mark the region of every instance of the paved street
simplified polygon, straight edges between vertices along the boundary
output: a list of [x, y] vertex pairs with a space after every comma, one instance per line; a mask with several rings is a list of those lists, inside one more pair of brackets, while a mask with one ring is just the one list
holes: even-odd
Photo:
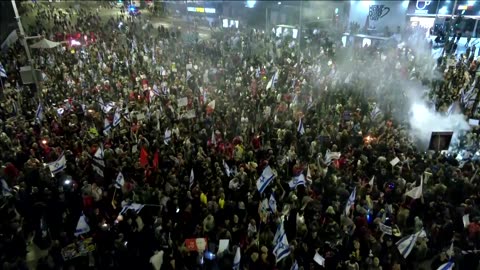
[[[155, 16], [146, 9], [141, 9], [141, 16], [151, 22], [155, 28], [162, 26], [169, 29], [174, 28], [181, 27], [181, 29], [192, 29], [193, 22], [192, 24], [180, 18], [166, 17], [161, 17]], [[111, 17], [116, 17], [120, 15], [120, 8], [105, 8], [96, 6], [88, 5], [81, 5], [82, 8], [98, 9], [98, 11], [102, 20], [106, 20]], [[34, 23], [34, 19], [37, 13], [34, 8], [32, 11], [24, 15], [22, 13], [22, 21], [26, 29], [30, 25]], [[200, 38], [201, 39], [209, 39], [211, 30], [208, 27], [200, 26], [196, 28]], [[66, 3], [52, 3], [57, 7], [66, 12], [67, 8], [68, 7]], [[74, 12], [73, 21], [77, 20]]]

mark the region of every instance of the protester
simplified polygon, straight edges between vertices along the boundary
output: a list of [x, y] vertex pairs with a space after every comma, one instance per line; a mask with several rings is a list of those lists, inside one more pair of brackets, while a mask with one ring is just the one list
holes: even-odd
[[[155, 28], [143, 18], [118, 17], [102, 20], [98, 12], [80, 9], [76, 18], [46, 6], [36, 4], [37, 20], [29, 29], [31, 34], [39, 33], [52, 40], [69, 41], [58, 48], [33, 50], [33, 58], [42, 72], [41, 99], [36, 94], [34, 87], [22, 87], [18, 68], [26, 64], [21, 45], [15, 44], [1, 60], [7, 75], [0, 114], [2, 122], [1, 145], [2, 215], [0, 248], [3, 269], [245, 269], [434, 269], [452, 262], [455, 269], [478, 269], [480, 230], [478, 162], [476, 158], [478, 129], [474, 128], [458, 138], [454, 146], [468, 154], [458, 162], [454, 156], [423, 151], [409, 132], [408, 112], [410, 104], [405, 88], [416, 83], [429, 87], [428, 95], [439, 113], [446, 114], [449, 105], [465, 95], [461, 90], [475, 86], [476, 60], [467, 56], [454, 65], [447, 58], [432, 70], [433, 64], [421, 50], [429, 47], [426, 41], [418, 41], [418, 28], [405, 31], [405, 39], [420, 45], [411, 49], [347, 46], [324, 33], [300, 51], [290, 45], [291, 41], [249, 30], [215, 30], [210, 39], [198, 40], [197, 34], [188, 30]], [[466, 114], [476, 118], [476, 103], [462, 102]], [[72, 47], [72, 40], [79, 41], [83, 45]], [[229, 244], [217, 253], [226, 238]]]

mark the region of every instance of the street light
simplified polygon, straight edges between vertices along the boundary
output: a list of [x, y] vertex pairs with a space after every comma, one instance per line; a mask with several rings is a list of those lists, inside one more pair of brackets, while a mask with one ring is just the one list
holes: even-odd
[[20, 32], [20, 36], [19, 38], [23, 44], [24, 48], [26, 52], [27, 58], [31, 68], [32, 74], [33, 79], [35, 84], [39, 101], [41, 102], [41, 92], [38, 80], [37, 79], [36, 72], [34, 67], [34, 63], [32, 60], [29, 48], [27, 42], [27, 38], [25, 37], [25, 33], [23, 27], [18, 11], [15, 0], [12, 0], [11, 2], [15, 14], [15, 18]]

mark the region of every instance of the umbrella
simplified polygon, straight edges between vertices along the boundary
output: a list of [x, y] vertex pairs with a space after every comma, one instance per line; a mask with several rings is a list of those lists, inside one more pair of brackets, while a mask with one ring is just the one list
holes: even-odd
[[46, 39], [42, 39], [42, 40], [30, 46], [32, 48], [44, 49], [48, 49], [56, 47], [59, 45], [60, 45], [60, 43], [51, 41]]

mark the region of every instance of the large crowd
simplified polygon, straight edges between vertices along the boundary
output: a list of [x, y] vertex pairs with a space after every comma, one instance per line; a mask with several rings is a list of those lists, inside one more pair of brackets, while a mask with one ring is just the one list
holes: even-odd
[[[410, 134], [408, 114], [410, 104], [405, 88], [413, 85], [429, 89], [424, 96], [441, 114], [475, 82], [477, 60], [471, 56], [431, 61], [427, 41], [403, 37], [406, 48], [370, 46], [354, 43], [344, 47], [340, 38], [325, 33], [298, 49], [289, 38], [280, 38], [251, 29], [218, 30], [208, 39], [189, 39], [190, 32], [179, 29], [155, 28], [141, 16], [131, 19], [125, 15], [103, 20], [99, 14], [104, 9], [61, 12], [49, 6], [38, 5], [35, 23], [27, 27], [27, 35], [40, 34], [51, 40], [63, 39], [67, 36], [83, 39], [80, 46], [70, 46], [72, 42], [50, 49], [32, 49], [35, 66], [41, 70], [40, 89], [22, 85], [19, 68], [28, 62], [19, 41], [0, 57], [8, 78], [4, 78], [1, 108], [0, 173], [2, 184], [0, 235], [1, 269], [352, 269], [385, 270], [414, 269], [478, 269], [480, 237], [480, 191], [477, 160], [467, 157], [460, 162], [454, 156], [424, 150]], [[457, 140], [459, 146], [476, 153], [478, 129], [473, 128]], [[467, 102], [462, 110], [474, 119], [476, 105]], [[227, 247], [218, 244], [224, 239], [229, 239]]]

